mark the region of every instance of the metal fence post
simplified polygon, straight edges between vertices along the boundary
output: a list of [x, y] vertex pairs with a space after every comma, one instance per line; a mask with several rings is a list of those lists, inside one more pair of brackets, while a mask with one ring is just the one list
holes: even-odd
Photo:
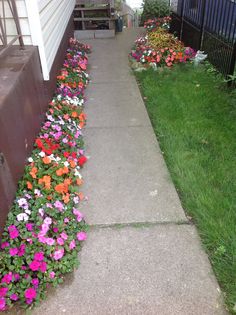
[[204, 37], [205, 20], [206, 12], [206, 0], [202, 0], [202, 6], [201, 15], [202, 21], [201, 19], [200, 35], [200, 40], [199, 49], [202, 49]]
[[234, 44], [232, 53], [231, 58], [229, 70], [229, 75], [233, 75], [235, 70], [236, 58], [236, 41]]
[[181, 19], [181, 23], [180, 36], [180, 40], [182, 41], [183, 30], [184, 16], [183, 16], [184, 14], [185, 0], [181, 0], [181, 16], [180, 14]]

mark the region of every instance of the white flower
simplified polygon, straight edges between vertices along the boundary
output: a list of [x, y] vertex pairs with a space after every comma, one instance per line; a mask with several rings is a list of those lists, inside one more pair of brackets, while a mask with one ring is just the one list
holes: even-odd
[[68, 167], [69, 165], [70, 164], [66, 161], [65, 163], [64, 161], [64, 166]]
[[38, 211], [41, 216], [45, 215], [44, 214], [44, 210], [41, 208], [39, 208]]
[[31, 211], [29, 210], [25, 210], [25, 214], [26, 213], [30, 215], [31, 213]]
[[45, 157], [45, 152], [41, 151], [38, 155], [41, 157]]
[[31, 157], [29, 157], [28, 160], [28, 162], [32, 163], [33, 162], [33, 158]]
[[27, 221], [29, 217], [26, 213], [21, 213], [17, 215], [17, 220], [20, 221]]
[[20, 206], [27, 205], [27, 200], [25, 198], [21, 198], [17, 200], [18, 205]]
[[60, 157], [56, 157], [55, 160], [56, 161], [58, 162], [62, 160], [61, 159]]

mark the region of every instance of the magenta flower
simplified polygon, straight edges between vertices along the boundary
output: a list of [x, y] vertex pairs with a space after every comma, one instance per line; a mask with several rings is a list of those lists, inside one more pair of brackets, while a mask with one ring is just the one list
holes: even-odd
[[33, 288], [28, 288], [25, 292], [25, 298], [28, 299], [35, 299], [37, 294], [35, 289]]
[[6, 306], [6, 302], [4, 298], [0, 298], [0, 311], [4, 311]]
[[11, 293], [10, 299], [14, 301], [17, 301], [19, 298], [17, 294], [13, 293], [12, 295]]
[[11, 239], [14, 239], [18, 237], [19, 236], [19, 232], [16, 227], [15, 225], [12, 225], [8, 227], [9, 234]]
[[36, 271], [39, 270], [41, 263], [35, 260], [31, 262], [29, 266], [29, 267], [32, 271]]
[[9, 251], [10, 256], [16, 256], [18, 253], [18, 248], [10, 248]]
[[42, 252], [36, 252], [34, 255], [34, 260], [41, 261], [45, 260], [44, 259], [44, 253]]
[[57, 233], [59, 231], [57, 227], [54, 227], [53, 230], [53, 232]]
[[64, 255], [64, 249], [58, 249], [60, 250], [56, 250], [53, 255], [53, 257], [56, 261], [57, 260], [61, 259]]
[[5, 297], [6, 294], [8, 290], [8, 288], [2, 287], [4, 288], [0, 288], [0, 298]]
[[31, 303], [32, 305], [33, 300], [34, 299], [26, 299], [26, 304], [30, 305]]
[[31, 281], [31, 282], [35, 288], [37, 288], [39, 284], [39, 279], [37, 278], [33, 278]]
[[20, 275], [18, 273], [15, 273], [14, 275], [13, 273], [14, 281], [19, 281], [20, 279]]
[[19, 256], [23, 256], [25, 254], [25, 250], [26, 246], [25, 244], [21, 244], [19, 248], [18, 255]]
[[47, 267], [47, 263], [45, 262], [41, 262], [40, 269], [40, 271], [44, 273], [45, 271], [46, 273]]
[[7, 247], [9, 247], [10, 244], [7, 242], [3, 242], [1, 245], [1, 249], [3, 249]]
[[78, 241], [82, 241], [86, 240], [87, 236], [86, 232], [82, 232], [84, 231], [77, 233], [77, 237]]
[[4, 283], [9, 284], [12, 280], [12, 272], [7, 273], [9, 274], [4, 275], [4, 276], [1, 281], [1, 283]]
[[33, 224], [31, 223], [26, 223], [26, 227], [28, 231], [32, 231], [33, 229]]

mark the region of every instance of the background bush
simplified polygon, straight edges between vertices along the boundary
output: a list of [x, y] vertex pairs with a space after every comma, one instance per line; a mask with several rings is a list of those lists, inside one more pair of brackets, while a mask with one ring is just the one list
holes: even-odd
[[145, 20], [155, 18], [167, 16], [170, 14], [170, 8], [169, 1], [167, 0], [143, 0], [143, 5], [142, 3], [143, 8], [143, 12], [141, 18], [141, 24], [143, 24]]

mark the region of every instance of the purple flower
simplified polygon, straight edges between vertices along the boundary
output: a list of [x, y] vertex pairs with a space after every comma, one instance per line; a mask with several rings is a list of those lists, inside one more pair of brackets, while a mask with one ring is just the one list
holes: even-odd
[[7, 242], [3, 242], [1, 245], [1, 249], [3, 249], [7, 247], [9, 247], [10, 244]]
[[19, 248], [18, 255], [19, 256], [23, 256], [25, 254], [25, 250], [26, 246], [25, 244], [21, 244]]
[[38, 288], [39, 283], [39, 279], [37, 278], [33, 278], [31, 281], [32, 285], [36, 288]]

